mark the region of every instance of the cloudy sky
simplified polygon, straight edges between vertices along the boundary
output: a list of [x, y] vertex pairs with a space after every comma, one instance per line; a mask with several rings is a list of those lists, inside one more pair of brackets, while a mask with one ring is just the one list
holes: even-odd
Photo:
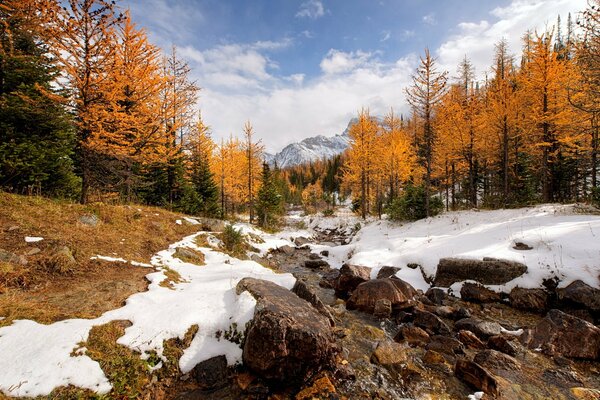
[[266, 0], [122, 0], [120, 4], [131, 9], [133, 19], [147, 30], [153, 42], [166, 50], [176, 44], [180, 55], [188, 61], [193, 71], [193, 77], [202, 88], [199, 107], [216, 140], [231, 134], [239, 135], [246, 120], [250, 120], [269, 152], [277, 151], [287, 144], [317, 134], [331, 135], [343, 132], [350, 118], [362, 107], [368, 107], [373, 114], [384, 114], [391, 108], [398, 112], [407, 112], [403, 88], [407, 86], [424, 48], [428, 47], [437, 58], [440, 66], [454, 76], [457, 64], [466, 56], [470, 58], [481, 78], [489, 69], [495, 43], [504, 36], [514, 54], [519, 51], [521, 37], [527, 29], [542, 31], [553, 26], [559, 14], [565, 24], [569, 11], [574, 19], [586, 6], [586, 0]]

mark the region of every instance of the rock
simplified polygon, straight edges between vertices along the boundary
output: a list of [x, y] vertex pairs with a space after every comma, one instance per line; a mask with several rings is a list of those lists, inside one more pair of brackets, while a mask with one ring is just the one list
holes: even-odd
[[223, 355], [219, 356], [216, 356], [202, 362], [197, 365], [192, 369], [191, 374], [201, 390], [213, 390], [221, 388], [228, 384], [227, 358]]
[[574, 388], [570, 388], [570, 391], [575, 398], [579, 400], [596, 400], [600, 399], [600, 390], [581, 387], [576, 387]]
[[471, 313], [468, 308], [460, 307], [452, 314], [451, 319], [456, 320], [458, 320], [471, 317]]
[[473, 361], [481, 366], [490, 370], [494, 372], [499, 371], [517, 371], [521, 370], [521, 366], [519, 362], [514, 358], [508, 355], [498, 351], [494, 350], [484, 350], [476, 354]]
[[290, 255], [294, 254], [295, 250], [295, 248], [291, 246], [287, 245], [285, 245], [278, 248], [277, 249], [278, 252], [288, 255]]
[[340, 273], [334, 288], [337, 297], [346, 299], [346, 298], [350, 297], [351, 293], [355, 290], [357, 286], [369, 280], [371, 269], [367, 267], [354, 265], [344, 264], [340, 270]]
[[521, 251], [530, 250], [531, 250], [534, 248], [522, 242], [515, 242], [513, 246], [513, 249]]
[[329, 255], [329, 250], [324, 250], [320, 252], [320, 255], [325, 256], [323, 257], [328, 257]]
[[542, 289], [528, 289], [516, 287], [512, 289], [509, 296], [510, 304], [514, 308], [538, 312], [544, 312], [548, 306], [548, 293]]
[[415, 318], [413, 322], [415, 326], [419, 327], [425, 330], [428, 334], [433, 335], [438, 334], [445, 335], [449, 335], [451, 331], [447, 324], [434, 314], [426, 311], [415, 310]]
[[329, 377], [325, 376], [318, 379], [309, 387], [303, 389], [295, 396], [295, 400], [303, 400], [322, 399], [320, 398], [328, 399], [337, 398], [331, 396], [337, 392]]
[[336, 345], [329, 321], [306, 301], [286, 289], [271, 282], [252, 278], [243, 278], [235, 288], [238, 294], [246, 290], [257, 300], [254, 317], [247, 327], [242, 357], [244, 365], [259, 376], [269, 380], [291, 383], [301, 383], [307, 375], [315, 373], [322, 369], [332, 368], [335, 364], [335, 358], [339, 351]]
[[474, 333], [468, 330], [459, 330], [457, 338], [467, 347], [475, 349], [484, 349], [485, 345]]
[[[347, 302], [347, 309], [356, 309], [373, 314], [375, 308], [375, 304], [380, 300], [385, 299], [389, 301], [393, 309], [399, 309], [406, 305], [408, 305], [417, 293], [415, 289], [409, 284], [399, 279], [386, 278], [371, 280], [358, 285]], [[343, 275], [339, 275], [341, 280]]]
[[301, 247], [311, 242], [308, 238], [302, 237], [297, 237], [294, 239], [294, 243], [297, 247]]
[[371, 356], [371, 362], [379, 365], [386, 366], [392, 366], [402, 364], [407, 361], [406, 348], [401, 344], [395, 342], [389, 341], [381, 341], [377, 346], [377, 347]]
[[94, 227], [98, 225], [99, 219], [96, 215], [92, 214], [89, 214], [79, 217], [78, 221], [82, 224], [87, 226]]
[[407, 267], [411, 269], [417, 269], [421, 268], [421, 265], [416, 263], [407, 263]]
[[474, 334], [481, 339], [487, 340], [490, 336], [500, 335], [502, 331], [502, 327], [496, 322], [484, 321], [474, 318], [467, 318], [459, 320], [455, 324], [455, 330], [466, 330], [470, 331]]
[[308, 256], [310, 260], [321, 260], [321, 256], [315, 253], [310, 253]]
[[305, 267], [311, 269], [315, 269], [328, 268], [330, 267], [328, 263], [324, 260], [320, 259], [310, 259], [305, 261]]
[[396, 267], [390, 266], [384, 266], [378, 271], [377, 278], [378, 279], [389, 278], [394, 277], [397, 272], [401, 269]]
[[376, 301], [374, 310], [373, 315], [379, 318], [388, 318], [391, 316], [392, 312], [392, 305], [389, 299], [380, 299]]
[[600, 311], [600, 290], [592, 287], [580, 280], [578, 280], [573, 282], [565, 288], [558, 290], [558, 300], [568, 305], [576, 305], [587, 309], [594, 312]]
[[444, 300], [447, 298], [446, 292], [443, 289], [439, 288], [431, 288], [429, 289], [428, 289], [425, 295], [431, 302], [438, 305], [442, 305]]
[[425, 348], [428, 350], [433, 350], [440, 353], [451, 355], [460, 354], [464, 354], [464, 345], [458, 340], [448, 336], [436, 335], [431, 337], [431, 341]]
[[328, 319], [332, 327], [335, 326], [335, 321], [330, 311], [329, 310], [316, 294], [303, 280], [297, 279], [292, 290], [292, 292], [301, 298], [309, 302], [316, 309], [323, 315]]
[[8, 232], [12, 232], [16, 231], [20, 229], [20, 226], [16, 225], [12, 225], [14, 226], [10, 226], [6, 231]]
[[426, 364], [446, 364], [446, 360], [443, 355], [433, 350], [427, 350], [421, 359]]
[[404, 341], [412, 346], [425, 346], [430, 340], [430, 335], [424, 330], [420, 328], [413, 325], [403, 325], [393, 339], [398, 342]]
[[463, 300], [475, 302], [480, 303], [484, 303], [497, 302], [501, 300], [501, 295], [477, 283], [465, 282], [462, 287], [460, 293]]
[[455, 314], [458, 310], [450, 306], [430, 306], [425, 308], [427, 312], [428, 311], [431, 312], [438, 316], [442, 318], [447, 318], [452, 319]]
[[40, 253], [41, 251], [41, 249], [35, 247], [29, 250], [24, 254], [27, 256], [32, 256]]
[[1, 249], [0, 250], [0, 261], [10, 263], [22, 265], [27, 265], [27, 259], [24, 257], [8, 251]]
[[333, 269], [325, 273], [319, 282], [319, 286], [323, 288], [327, 288], [332, 289], [336, 286], [338, 278], [340, 274], [340, 271], [336, 269]]
[[464, 359], [458, 359], [455, 365], [454, 372], [457, 378], [490, 396], [498, 396], [498, 382], [496, 379], [488, 370], [474, 362]]
[[549, 355], [561, 355], [566, 357], [596, 360], [600, 357], [600, 329], [588, 322], [576, 317], [555, 309], [549, 311], [545, 318], [541, 320], [535, 328], [527, 331], [520, 337], [521, 343], [531, 349], [541, 348], [543, 352]]
[[474, 280], [485, 285], [500, 285], [508, 282], [523, 274], [527, 271], [527, 267], [523, 264], [511, 261], [488, 258], [481, 260], [453, 258], [441, 258], [438, 264], [436, 275], [434, 281], [435, 286], [448, 287], [457, 282], [468, 280]]
[[496, 336], [491, 336], [488, 340], [487, 344], [489, 348], [499, 351], [514, 357], [522, 350], [515, 340], [509, 340], [505, 337], [501, 335]]
[[182, 261], [187, 263], [191, 263], [197, 265], [205, 265], [205, 257], [203, 253], [199, 251], [190, 248], [184, 247], [177, 247], [172, 257], [178, 258]]

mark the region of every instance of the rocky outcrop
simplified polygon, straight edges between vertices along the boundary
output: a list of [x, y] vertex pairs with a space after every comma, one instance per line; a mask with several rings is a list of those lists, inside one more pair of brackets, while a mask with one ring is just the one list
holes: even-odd
[[512, 289], [509, 296], [511, 306], [518, 309], [527, 310], [537, 312], [544, 312], [548, 306], [549, 297], [547, 292], [542, 289], [528, 289], [516, 287], [517, 288]]
[[324, 260], [320, 259], [310, 259], [305, 261], [305, 267], [311, 269], [321, 269], [328, 268], [330, 267], [328, 263]]
[[236, 287], [237, 294], [247, 290], [257, 301], [254, 317], [247, 327], [243, 352], [243, 364], [262, 378], [281, 382], [294, 383], [302, 382], [306, 376], [322, 369], [333, 367], [338, 349], [335, 344], [329, 321], [309, 303], [286, 289], [271, 282], [252, 278], [243, 278]]
[[444, 287], [450, 287], [453, 283], [468, 280], [473, 280], [486, 285], [499, 285], [504, 284], [514, 279], [523, 274], [527, 271], [527, 267], [523, 264], [511, 261], [491, 258], [484, 258], [483, 260], [452, 258], [441, 258], [438, 264], [436, 275], [434, 281], [435, 286]]
[[492, 396], [498, 396], [498, 389], [499, 385], [496, 379], [488, 370], [476, 363], [465, 359], [458, 359], [455, 365], [454, 372], [456, 377], [477, 389], [482, 391], [486, 394]]
[[334, 287], [336, 296], [340, 298], [347, 299], [357, 287], [359, 285], [369, 280], [371, 269], [367, 267], [347, 264], [344, 264], [339, 271], [340, 272]]
[[415, 317], [413, 322], [415, 326], [419, 327], [425, 330], [428, 334], [433, 335], [439, 334], [444, 335], [449, 335], [451, 332], [451, 330], [447, 324], [437, 316], [435, 314], [425, 311], [419, 310], [415, 310]]
[[593, 312], [597, 312], [600, 311], [600, 290], [592, 287], [580, 280], [576, 280], [566, 287], [557, 291], [558, 299], [560, 302], [567, 306], [581, 307], [589, 310]]
[[[356, 287], [347, 303], [347, 309], [357, 309], [364, 312], [373, 313], [376, 305], [378, 301], [385, 299], [390, 302], [392, 309], [398, 309], [410, 305], [414, 297], [417, 293], [415, 289], [409, 284], [399, 279], [386, 278], [372, 280], [362, 283]], [[339, 275], [341, 280], [343, 275]]]
[[377, 275], [377, 279], [389, 278], [394, 277], [397, 272], [400, 271], [400, 268], [391, 266], [384, 266], [378, 271]]
[[425, 346], [430, 340], [430, 335], [424, 330], [416, 326], [412, 325], [403, 325], [393, 339], [398, 342], [404, 341], [412, 346]]
[[487, 340], [490, 336], [500, 335], [502, 331], [502, 327], [496, 322], [484, 321], [474, 318], [467, 318], [459, 320], [455, 324], [455, 330], [466, 330], [470, 331], [474, 334], [481, 339]]
[[228, 366], [226, 357], [223, 355], [213, 357], [198, 364], [194, 367], [191, 373], [197, 384], [199, 389], [205, 391], [210, 391], [224, 387], [228, 384]]
[[521, 369], [521, 365], [516, 359], [511, 356], [501, 352], [495, 350], [491, 350], [487, 349], [489, 350], [484, 350], [476, 354], [473, 361], [478, 364], [494, 372], [503, 371], [517, 371]]
[[325, 305], [319, 298], [315, 292], [302, 280], [298, 279], [292, 288], [292, 292], [301, 298], [307, 301], [323, 315], [328, 319], [332, 327], [335, 326], [335, 321], [330, 311]]
[[549, 311], [546, 317], [540, 321], [536, 327], [526, 331], [520, 338], [522, 344], [532, 349], [540, 348], [545, 353], [549, 355], [561, 355], [566, 357], [596, 360], [600, 358], [600, 329], [588, 322], [574, 316], [565, 313], [559, 310], [554, 309]]
[[501, 295], [479, 284], [470, 282], [465, 282], [460, 291], [461, 298], [464, 300], [474, 302], [480, 303], [484, 303], [497, 302], [501, 300]]

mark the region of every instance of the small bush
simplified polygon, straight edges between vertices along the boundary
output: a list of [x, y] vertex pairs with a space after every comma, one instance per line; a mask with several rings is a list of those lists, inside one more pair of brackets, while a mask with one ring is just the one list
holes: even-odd
[[592, 188], [591, 195], [591, 203], [595, 206], [599, 208], [600, 208], [600, 187], [594, 187], [596, 188]]
[[322, 212], [322, 213], [324, 217], [330, 217], [334, 215], [334, 210], [332, 209], [327, 209]]
[[[410, 184], [405, 187], [402, 195], [398, 198], [392, 201], [387, 210], [390, 219], [398, 221], [399, 220], [416, 220], [426, 218], [427, 214], [425, 204], [425, 190], [423, 186], [415, 186]], [[430, 196], [430, 216], [434, 216], [440, 213], [443, 209], [443, 204], [441, 199], [436, 196]]]
[[224, 246], [227, 251], [232, 252], [243, 245], [244, 240], [242, 234], [241, 229], [237, 230], [230, 224], [225, 226], [224, 230], [221, 235], [221, 239], [223, 242]]

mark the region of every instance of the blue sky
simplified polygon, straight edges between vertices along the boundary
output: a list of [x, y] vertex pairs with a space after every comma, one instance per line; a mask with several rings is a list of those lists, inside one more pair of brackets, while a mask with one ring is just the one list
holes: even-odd
[[199, 107], [216, 140], [241, 132], [244, 122], [249, 119], [269, 151], [279, 150], [288, 143], [319, 134], [331, 135], [342, 132], [350, 119], [362, 107], [367, 107], [375, 114], [383, 114], [392, 107], [399, 112], [407, 112], [403, 91], [425, 47], [429, 47], [438, 60], [441, 68], [449, 70], [452, 77], [459, 61], [466, 55], [471, 59], [482, 78], [489, 67], [495, 42], [504, 36], [515, 54], [519, 51], [521, 35], [529, 28], [541, 30], [554, 24], [559, 13], [564, 21], [570, 11], [574, 17], [587, 6], [585, 0], [460, 0], [251, 0], [121, 0], [120, 5], [131, 8], [133, 19], [147, 29], [152, 41], [167, 50], [175, 43], [181, 56], [189, 62], [195, 78], [202, 89]]

